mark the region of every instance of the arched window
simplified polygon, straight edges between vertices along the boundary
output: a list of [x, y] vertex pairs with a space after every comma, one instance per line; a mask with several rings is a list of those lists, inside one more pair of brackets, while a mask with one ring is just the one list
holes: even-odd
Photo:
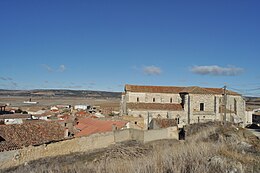
[[139, 102], [139, 97], [137, 97], [137, 102]]
[[153, 102], [155, 102], [155, 98], [153, 98]]
[[173, 98], [170, 98], [170, 102], [171, 104], [173, 100], [171, 99]]

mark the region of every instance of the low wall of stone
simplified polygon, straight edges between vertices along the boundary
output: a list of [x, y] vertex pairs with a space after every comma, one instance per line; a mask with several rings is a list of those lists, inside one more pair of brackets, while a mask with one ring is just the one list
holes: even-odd
[[168, 139], [168, 129], [162, 129], [158, 130], [154, 130], [144, 131], [144, 143], [157, 140], [164, 139]]
[[178, 131], [177, 127], [169, 127], [169, 128], [154, 130], [144, 131], [144, 138], [143, 142], [145, 143], [147, 142], [159, 140], [164, 139], [178, 139]]
[[130, 136], [131, 140], [136, 140], [137, 141], [144, 142], [144, 131], [143, 130], [133, 129], [129, 129], [130, 131]]
[[125, 141], [131, 140], [130, 130], [128, 128], [127, 130], [123, 130], [115, 131], [114, 134], [114, 141], [115, 143], [119, 143]]
[[40, 146], [32, 146], [26, 147], [22, 149], [10, 151], [0, 152], [0, 169], [17, 166], [33, 160], [36, 160], [41, 158], [58, 156], [61, 155], [65, 155], [73, 153], [90, 151], [96, 149], [104, 148], [110, 145], [121, 142], [125, 141], [134, 140], [145, 143], [147, 142], [164, 139], [178, 139], [178, 133], [177, 128], [172, 127], [165, 129], [151, 130], [147, 131], [132, 129], [121, 130], [117, 131], [97, 134], [95, 134], [85, 137], [75, 138], [67, 140], [49, 144], [45, 144]]

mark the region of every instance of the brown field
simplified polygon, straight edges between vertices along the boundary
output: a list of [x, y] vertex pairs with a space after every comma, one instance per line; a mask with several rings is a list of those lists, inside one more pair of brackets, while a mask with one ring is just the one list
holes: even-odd
[[[34, 111], [39, 110], [43, 108], [49, 108], [50, 106], [59, 105], [72, 105], [72, 106], [80, 104], [85, 104], [95, 106], [100, 106], [101, 110], [103, 108], [111, 108], [115, 111], [119, 111], [120, 99], [115, 98], [103, 99], [87, 98], [83, 97], [0, 97], [0, 104], [10, 104], [9, 108], [10, 107], [18, 107], [22, 109], [23, 110], [27, 110]], [[31, 104], [33, 105], [25, 104], [22, 102], [27, 101], [31, 98], [33, 100], [31, 101], [40, 102], [37, 104]]]

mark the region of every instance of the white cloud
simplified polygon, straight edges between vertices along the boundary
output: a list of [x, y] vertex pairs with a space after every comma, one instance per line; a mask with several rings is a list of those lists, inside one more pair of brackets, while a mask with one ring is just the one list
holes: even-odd
[[236, 76], [241, 74], [244, 70], [243, 68], [236, 67], [234, 66], [222, 67], [215, 65], [211, 66], [195, 66], [191, 68], [191, 72], [195, 73], [196, 74], [205, 75], [222, 76]]
[[43, 67], [49, 72], [53, 72], [53, 70], [50, 66], [46, 64], [42, 64]]
[[66, 69], [65, 64], [64, 66], [63, 64], [59, 66], [59, 70], [57, 71], [61, 72], [64, 72]]
[[0, 80], [7, 81], [12, 81], [13, 79], [9, 77], [0, 77]]
[[19, 86], [17, 82], [15, 82], [12, 78], [7, 76], [7, 77], [0, 76], [0, 80], [1, 80], [5, 83], [0, 85], [5, 86], [8, 88], [15, 88]]
[[54, 69], [50, 66], [46, 64], [42, 64], [43, 68], [44, 68], [49, 72], [64, 72], [66, 70], [66, 66], [62, 64], [60, 65], [58, 69], [55, 69], [54, 67]]
[[160, 75], [162, 72], [160, 68], [155, 66], [146, 66], [143, 68], [143, 72], [147, 75]]

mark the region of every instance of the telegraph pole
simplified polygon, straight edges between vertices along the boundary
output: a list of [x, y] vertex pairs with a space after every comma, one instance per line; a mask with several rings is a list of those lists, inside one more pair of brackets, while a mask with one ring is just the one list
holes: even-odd
[[227, 111], [226, 107], [227, 103], [227, 97], [226, 90], [227, 86], [225, 84], [224, 89], [224, 118], [223, 116], [224, 125], [226, 125], [226, 115]]
[[147, 124], [147, 130], [149, 130], [149, 117], [150, 115], [148, 110]]

